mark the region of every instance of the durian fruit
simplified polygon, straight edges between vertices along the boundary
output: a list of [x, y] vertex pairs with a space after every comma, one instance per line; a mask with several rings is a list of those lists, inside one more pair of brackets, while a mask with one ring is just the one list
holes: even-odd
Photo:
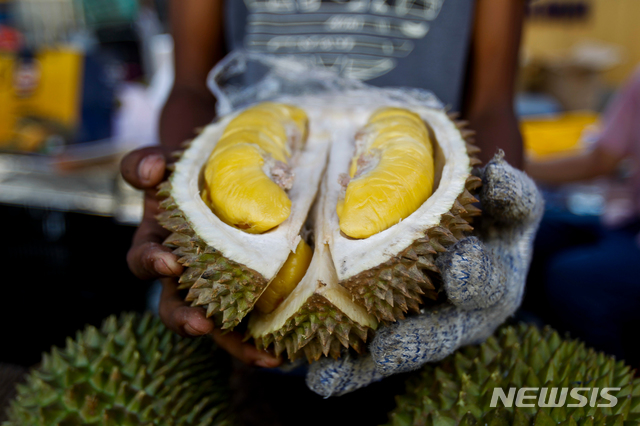
[[[409, 312], [417, 312], [426, 299], [437, 299], [439, 275], [434, 256], [473, 230], [469, 222], [480, 210], [472, 205], [477, 201], [471, 193], [480, 186], [480, 179], [471, 174], [471, 168], [479, 162], [472, 156], [478, 149], [469, 143], [471, 134], [442, 110], [402, 105], [371, 105], [346, 96], [295, 98], [288, 107], [272, 103], [262, 104], [221, 119], [204, 130], [182, 154], [170, 179], [161, 186], [159, 196], [164, 198], [159, 222], [173, 233], [166, 241], [186, 268], [180, 279], [180, 288], [189, 289], [186, 299], [194, 306], [202, 306], [222, 329], [233, 329], [253, 310], [247, 333], [261, 347], [273, 346], [277, 354], [286, 351], [291, 360], [304, 355], [312, 361], [323, 355], [339, 356], [341, 347], [361, 348], [380, 321], [396, 321]], [[292, 110], [299, 121], [304, 112], [309, 121], [304, 144], [288, 141], [285, 145], [294, 147], [287, 164], [291, 178], [291, 188], [284, 191], [291, 202], [291, 213], [281, 224], [262, 233], [251, 233], [228, 224], [204, 201], [218, 188], [206, 186], [207, 160], [233, 122], [261, 132], [262, 121], [251, 122], [251, 109], [262, 111], [273, 108]], [[411, 207], [366, 238], [353, 238], [342, 232], [337, 210], [345, 195], [345, 176], [352, 167], [352, 180], [366, 179], [372, 165], [395, 168], [396, 185], [408, 168], [393, 160], [388, 167], [376, 161], [377, 152], [388, 143], [415, 147], [421, 154], [421, 163], [412, 165], [427, 170], [403, 190], [402, 201]], [[295, 254], [302, 239], [313, 248], [313, 255], [299, 284], [291, 281], [282, 303], [261, 310], [253, 308], [259, 299], [272, 284], [280, 282], [276, 275], [287, 275], [285, 261]], [[363, 166], [363, 148], [369, 148], [373, 161]], [[237, 205], [230, 201], [223, 209], [233, 211]], [[383, 145], [373, 146], [367, 142], [372, 138]], [[246, 136], [244, 144], [251, 145], [251, 139]]]
[[160, 425], [205, 426], [234, 424], [228, 404], [227, 380], [220, 367], [221, 354], [210, 339], [193, 339], [181, 338], [166, 328], [159, 319], [148, 313], [142, 316], [135, 314], [124, 314], [119, 317], [112, 316], [105, 320], [100, 329], [90, 326], [78, 332], [75, 340], [68, 338], [65, 349], [52, 348], [51, 353], [45, 353], [40, 365], [29, 374], [26, 384], [17, 386], [18, 395], [7, 410], [8, 421], [2, 426], [51, 426], [58, 425], [143, 426]]
[[[396, 398], [397, 406], [389, 415], [389, 425], [396, 426], [431, 425], [498, 426], [506, 425], [529, 426], [585, 426], [612, 425], [627, 426], [640, 425], [640, 379], [634, 377], [634, 372], [621, 361], [593, 350], [576, 340], [565, 340], [548, 327], [540, 331], [535, 326], [520, 325], [503, 327], [483, 344], [464, 348], [437, 364], [428, 364], [418, 373], [408, 379], [406, 394]], [[505, 396], [509, 396], [510, 388], [516, 388], [511, 403], [493, 395], [496, 388], [500, 388]], [[529, 389], [523, 402], [532, 406], [524, 407], [516, 403], [517, 392], [525, 387]], [[603, 388], [620, 388], [606, 393], [618, 399], [615, 404], [602, 396]], [[575, 388], [583, 388], [576, 393], [585, 399], [575, 398], [570, 394]], [[543, 406], [552, 402], [559, 406]]]

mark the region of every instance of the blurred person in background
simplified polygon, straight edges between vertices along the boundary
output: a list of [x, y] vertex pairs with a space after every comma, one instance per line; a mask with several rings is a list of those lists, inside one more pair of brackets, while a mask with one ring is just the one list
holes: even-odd
[[[522, 23], [525, 11], [525, 0], [493, 0], [375, 1], [354, 0], [350, 1], [288, 0], [277, 1], [231, 0], [175, 0], [170, 2], [169, 12], [175, 48], [175, 81], [161, 116], [160, 127], [161, 146], [134, 151], [122, 160], [122, 174], [133, 186], [146, 191], [144, 218], [134, 238], [128, 257], [130, 269], [141, 279], [162, 278], [163, 288], [159, 310], [163, 322], [171, 329], [183, 335], [196, 336], [211, 334], [218, 344], [243, 363], [263, 367], [276, 367], [282, 361], [242, 340], [242, 335], [234, 332], [223, 335], [205, 315], [204, 309], [188, 307], [177, 289], [176, 278], [184, 271], [169, 248], [161, 246], [168, 233], [157, 224], [158, 202], [155, 197], [156, 187], [166, 176], [165, 166], [169, 161], [168, 153], [178, 148], [183, 141], [194, 137], [194, 129], [212, 122], [215, 115], [215, 100], [205, 83], [208, 73], [227, 52], [239, 48], [255, 51], [309, 56], [309, 48], [330, 50], [333, 62], [349, 76], [359, 76], [368, 83], [383, 86], [412, 86], [431, 90], [455, 111], [460, 111], [476, 132], [476, 139], [485, 162], [500, 148], [504, 150], [508, 161], [515, 166], [522, 166], [522, 142], [513, 108], [514, 88]], [[402, 391], [403, 383], [401, 378], [393, 388], [388, 381], [340, 398], [328, 400], [303, 422], [324, 422], [339, 409], [342, 423], [350, 416], [360, 424], [384, 421], [384, 417], [363, 420], [361, 409], [354, 413], [337, 403], [349, 403], [354, 398], [370, 398], [384, 386], [385, 393]], [[286, 391], [289, 398], [311, 394], [304, 386], [303, 377], [296, 377]], [[262, 398], [276, 406], [286, 404], [277, 391], [264, 392]], [[393, 403], [392, 397], [372, 411], [370, 415], [386, 413]], [[288, 417], [296, 418], [296, 410], [303, 409], [309, 401], [298, 407], [295, 402], [288, 403]], [[380, 57], [365, 53], [372, 45], [380, 48]], [[265, 416], [260, 424], [270, 423]]]
[[528, 161], [525, 166], [527, 173], [540, 183], [555, 185], [617, 174], [623, 165], [631, 167], [631, 175], [627, 178], [632, 192], [632, 203], [626, 214], [619, 214], [619, 219], [603, 225], [601, 218], [594, 216], [583, 217], [567, 214], [546, 214], [536, 238], [534, 257], [529, 274], [525, 302], [527, 310], [542, 314], [544, 320], [582, 339], [596, 348], [615, 355], [636, 367], [640, 366], [640, 352], [635, 338], [640, 328], [640, 66], [607, 106], [593, 148], [576, 155], [545, 161]]

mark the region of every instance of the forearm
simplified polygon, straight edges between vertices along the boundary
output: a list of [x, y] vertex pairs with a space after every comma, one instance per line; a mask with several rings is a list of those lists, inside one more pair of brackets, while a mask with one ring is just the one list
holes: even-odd
[[591, 173], [588, 166], [588, 158], [582, 154], [578, 156], [551, 160], [543, 161], [536, 161], [528, 160], [525, 165], [525, 171], [533, 178], [539, 182], [553, 185], [591, 178]]
[[466, 117], [470, 124], [470, 128], [476, 132], [476, 143], [481, 150], [479, 156], [484, 164], [488, 163], [499, 149], [504, 150], [506, 162], [521, 170], [523, 166], [523, 149], [522, 138], [519, 129], [517, 119], [513, 110], [510, 105], [508, 107], [491, 109], [486, 111], [470, 111], [467, 117]]
[[539, 182], [552, 185], [590, 179], [614, 172], [619, 162], [619, 158], [601, 149], [597, 148], [595, 150], [578, 154], [573, 156], [540, 161], [528, 160], [525, 165], [525, 171], [533, 178]]
[[470, 127], [476, 131], [476, 141], [481, 149], [480, 158], [485, 164], [491, 159], [498, 149], [503, 149], [508, 162], [515, 167], [523, 168], [522, 141], [513, 107], [515, 80], [518, 64], [518, 57], [521, 29], [524, 15], [525, 3], [521, 0], [477, 0], [476, 5], [475, 25], [469, 65], [469, 69], [463, 116], [470, 121]]
[[211, 122], [215, 116], [215, 97], [203, 87], [201, 91], [194, 88], [174, 87], [171, 92], [163, 109], [160, 119], [160, 143], [164, 146], [177, 149], [183, 141], [191, 139], [196, 135], [196, 130], [201, 127]]
[[174, 57], [175, 81], [160, 118], [160, 140], [162, 145], [176, 149], [182, 142], [195, 136], [195, 129], [211, 122], [215, 114], [215, 99], [206, 86], [207, 75], [212, 68], [224, 55], [223, 30], [223, 0], [171, 0], [169, 4], [170, 8], [171, 32], [174, 42]]

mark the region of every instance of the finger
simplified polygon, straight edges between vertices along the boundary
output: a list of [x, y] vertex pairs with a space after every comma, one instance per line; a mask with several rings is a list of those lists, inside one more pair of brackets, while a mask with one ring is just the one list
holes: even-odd
[[236, 332], [228, 332], [218, 329], [214, 329], [212, 333], [214, 340], [220, 347], [233, 356], [246, 364], [269, 368], [277, 367], [282, 363], [281, 359], [272, 355], [265, 351], [258, 350], [255, 346], [249, 343], [243, 342], [243, 338], [241, 334]]
[[543, 206], [542, 198], [535, 184], [524, 172], [517, 170], [504, 161], [504, 154], [501, 150], [485, 167], [482, 172], [483, 183], [480, 195], [483, 210], [490, 215], [495, 222], [514, 225], [533, 220], [539, 216]]
[[167, 278], [162, 280], [163, 286], [159, 308], [159, 314], [162, 321], [168, 328], [181, 335], [195, 337], [209, 334], [213, 331], [214, 327], [213, 321], [206, 318], [204, 309], [189, 306], [180, 296], [177, 287], [176, 280]]
[[166, 150], [160, 147], [147, 147], [130, 152], [122, 159], [120, 167], [121, 173], [124, 179], [130, 184], [136, 188], [141, 189], [151, 189], [156, 187], [164, 179], [166, 170]]
[[127, 262], [134, 275], [140, 279], [144, 280], [166, 276], [169, 277], [177, 277], [181, 275], [183, 268], [177, 261], [177, 257], [171, 253], [171, 249], [156, 242], [147, 242], [140, 245], [134, 246], [130, 249], [127, 255]]
[[314, 392], [326, 398], [333, 396], [340, 396], [366, 386], [372, 383], [380, 380], [385, 377], [377, 370], [375, 364], [369, 354], [363, 354], [357, 357], [352, 357], [348, 352], [340, 358], [336, 360], [329, 358], [324, 358], [315, 362], [309, 367], [309, 371], [306, 376], [306, 383], [308, 388]]
[[459, 347], [465, 328], [469, 324], [464, 323], [465, 312], [451, 305], [440, 306], [416, 316], [397, 322], [385, 327], [380, 328], [369, 346], [370, 351], [377, 370], [384, 375], [390, 375], [415, 370], [419, 368], [427, 362], [436, 361], [443, 359]]
[[164, 276], [179, 276], [183, 271], [182, 265], [178, 263], [178, 257], [172, 254], [170, 248], [162, 246], [162, 242], [166, 239], [170, 232], [161, 226], [157, 221], [155, 217], [159, 210], [159, 202], [154, 195], [147, 193], [144, 198], [144, 213], [143, 218], [139, 227], [134, 234], [132, 245], [127, 255], [127, 262], [131, 271], [140, 279], [145, 279], [156, 278]]
[[178, 262], [178, 257], [171, 253], [171, 249], [162, 245], [163, 240], [168, 236], [169, 232], [163, 228], [153, 219], [144, 219], [135, 234], [132, 245], [127, 255], [127, 262], [130, 269], [137, 278], [144, 279], [150, 279], [164, 276], [177, 277], [183, 272], [183, 267]]
[[196, 337], [211, 334], [215, 342], [223, 349], [246, 364], [269, 368], [276, 367], [281, 364], [282, 360], [264, 351], [260, 351], [254, 346], [243, 341], [242, 335], [236, 332], [224, 332], [215, 328], [212, 320], [206, 318], [205, 312], [203, 308], [190, 307], [180, 296], [174, 279], [162, 279], [163, 285], [159, 309], [160, 318], [167, 327], [180, 335]]
[[461, 309], [468, 310], [483, 308], [487, 308], [496, 304], [503, 297], [506, 287], [506, 278], [501, 268], [495, 264], [492, 253], [488, 251], [482, 241], [476, 237], [467, 237], [455, 243], [444, 253], [439, 256], [436, 263], [442, 273], [443, 286], [449, 301]]

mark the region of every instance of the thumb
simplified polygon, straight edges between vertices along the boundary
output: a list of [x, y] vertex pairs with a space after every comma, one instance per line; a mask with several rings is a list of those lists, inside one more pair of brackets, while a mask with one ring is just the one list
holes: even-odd
[[499, 151], [489, 163], [482, 169], [482, 179], [483, 183], [480, 194], [482, 209], [491, 217], [494, 222], [511, 225], [516, 225], [534, 220], [541, 212], [543, 204], [542, 197], [533, 180], [523, 172], [514, 168], [505, 161], [503, 152]]
[[146, 190], [153, 189], [162, 182], [165, 176], [167, 162], [165, 149], [158, 147], [147, 147], [130, 152], [121, 160], [120, 169], [122, 176], [129, 184], [138, 189]]

